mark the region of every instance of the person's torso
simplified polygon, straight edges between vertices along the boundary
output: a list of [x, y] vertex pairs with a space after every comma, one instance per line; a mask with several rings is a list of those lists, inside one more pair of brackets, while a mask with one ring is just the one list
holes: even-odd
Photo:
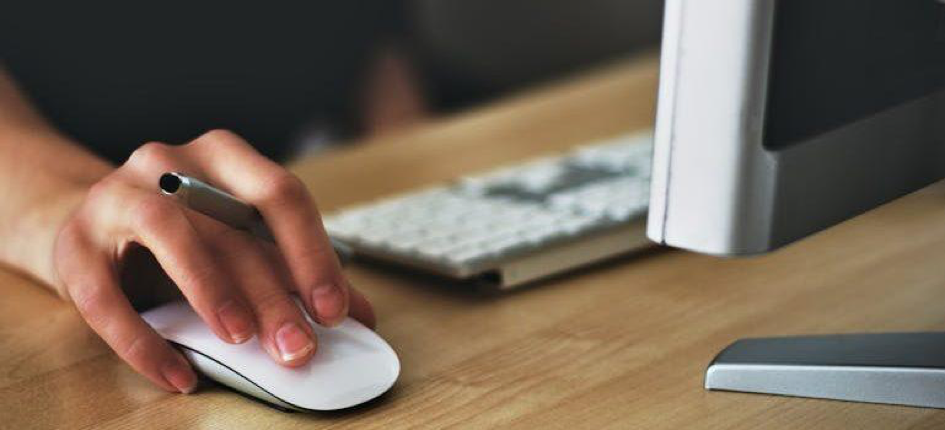
[[203, 1], [193, 2], [122, 3], [108, 6], [71, 2], [49, 5], [25, 2], [5, 9], [0, 18], [0, 60], [45, 114], [62, 130], [117, 162], [142, 142], [155, 140], [180, 144], [211, 128], [228, 128], [242, 134], [270, 155], [279, 157], [281, 150], [308, 121], [338, 118], [352, 100], [351, 91], [367, 53], [383, 28], [388, 26], [393, 2], [375, 1], [252, 3]]

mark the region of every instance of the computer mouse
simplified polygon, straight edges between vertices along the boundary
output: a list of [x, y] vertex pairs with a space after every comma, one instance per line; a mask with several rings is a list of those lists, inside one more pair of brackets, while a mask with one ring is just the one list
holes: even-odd
[[197, 371], [209, 378], [235, 390], [283, 409], [299, 411], [322, 411], [342, 409], [364, 403], [386, 392], [397, 380], [400, 369], [398, 356], [388, 343], [373, 331], [349, 317], [336, 327], [327, 328], [308, 320], [317, 336], [319, 346], [310, 362], [302, 367], [290, 368], [278, 364], [264, 351], [256, 337], [242, 344], [229, 344], [219, 339], [185, 301], [169, 303], [142, 313], [142, 317], [164, 338], [178, 346]]

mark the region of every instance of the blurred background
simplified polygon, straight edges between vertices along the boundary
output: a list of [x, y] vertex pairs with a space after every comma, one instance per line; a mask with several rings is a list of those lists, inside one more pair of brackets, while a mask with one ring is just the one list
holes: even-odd
[[13, 78], [60, 129], [115, 162], [122, 162], [136, 145], [155, 140], [181, 144], [212, 128], [228, 128], [242, 135], [269, 156], [281, 161], [367, 135], [390, 133], [434, 117], [474, 106], [529, 86], [573, 74], [640, 50], [655, 48], [660, 38], [662, 0], [458, 0], [364, 1], [288, 2], [271, 5], [212, 1], [109, 5], [21, 3], [0, 13], [0, 59]]

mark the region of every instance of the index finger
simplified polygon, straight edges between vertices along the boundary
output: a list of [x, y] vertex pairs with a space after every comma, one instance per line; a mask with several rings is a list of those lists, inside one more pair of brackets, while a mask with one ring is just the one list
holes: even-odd
[[349, 287], [314, 203], [303, 183], [281, 166], [261, 155], [240, 137], [226, 131], [215, 130], [205, 134], [188, 145], [186, 150], [193, 151], [198, 166], [209, 181], [257, 207], [269, 227], [288, 266], [297, 289], [310, 314], [321, 324], [331, 326], [337, 324], [347, 315], [349, 299]]
[[110, 264], [107, 253], [96, 249], [77, 234], [66, 232], [60, 239], [60, 252], [70, 252], [85, 258], [60, 258], [59, 273], [65, 284], [70, 297], [83, 318], [98, 335], [126, 362], [151, 381], [169, 391], [192, 392], [196, 384], [196, 376], [187, 361], [148, 325], [134, 310], [120, 289], [114, 266]]

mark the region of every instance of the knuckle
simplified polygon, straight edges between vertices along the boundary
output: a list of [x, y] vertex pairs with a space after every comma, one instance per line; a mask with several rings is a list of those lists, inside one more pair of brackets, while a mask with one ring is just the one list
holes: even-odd
[[147, 337], [140, 335], [135, 335], [132, 339], [122, 342], [122, 346], [115, 350], [121, 358], [130, 363], [144, 363], [152, 359], [157, 356], [156, 351], [150, 346]]
[[60, 235], [68, 228], [70, 233], [74, 233], [76, 237], [86, 239], [85, 244], [94, 243], [108, 237], [120, 229], [123, 225], [115, 222], [127, 207], [122, 197], [128, 187], [118, 175], [111, 175], [91, 185], [81, 203], [69, 217], [61, 230]]
[[206, 132], [187, 145], [214, 147], [224, 147], [242, 144], [243, 141], [241, 137], [232, 131], [225, 129], [213, 129]]
[[228, 140], [236, 138], [237, 139], [239, 138], [237, 134], [231, 130], [220, 128], [212, 129], [203, 134], [200, 138], [205, 138], [213, 140]]
[[253, 306], [259, 315], [265, 316], [284, 315], [288, 314], [291, 315], [292, 307], [291, 301], [285, 291], [274, 290], [261, 293], [253, 298]]
[[108, 197], [113, 191], [114, 181], [107, 177], [93, 184], [89, 189], [86, 196], [86, 200], [93, 202], [99, 202]]
[[257, 198], [261, 203], [265, 203], [277, 205], [306, 203], [308, 198], [308, 191], [303, 182], [295, 175], [287, 171], [282, 171], [272, 175], [260, 184]]
[[132, 152], [126, 164], [132, 166], [144, 168], [169, 165], [169, 158], [171, 157], [172, 147], [166, 144], [158, 142], [149, 142], [142, 145]]
[[[212, 266], [206, 265], [191, 268], [180, 275], [179, 283], [197, 289], [212, 288], [218, 279], [215, 269]], [[207, 300], [212, 302], [212, 298], [208, 296]], [[197, 304], [206, 304], [202, 301]]]

